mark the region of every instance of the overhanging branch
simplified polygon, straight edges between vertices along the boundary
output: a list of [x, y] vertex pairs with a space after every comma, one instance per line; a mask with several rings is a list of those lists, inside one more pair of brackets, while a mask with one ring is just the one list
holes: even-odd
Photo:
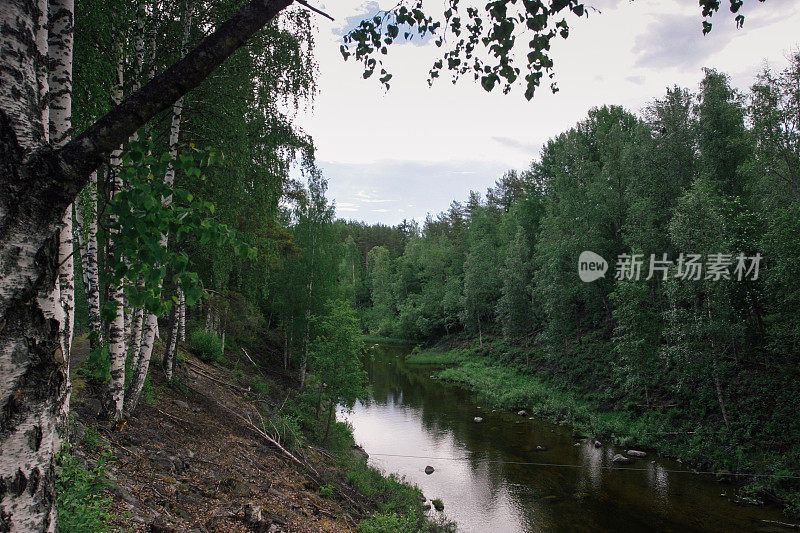
[[125, 99], [81, 134], [56, 153], [64, 175], [63, 185], [68, 189], [68, 196], [77, 195], [91, 173], [106, 159], [108, 154], [120, 145], [139, 128], [203, 81], [234, 52], [246, 43], [249, 38], [291, 4], [294, 0], [251, 0], [213, 33], [207, 37], [184, 58]]
[[333, 17], [326, 13], [310, 5], [304, 0], [297, 0], [297, 4], [298, 3], [303, 6], [312, 11], [325, 17], [332, 21], [336, 20]]

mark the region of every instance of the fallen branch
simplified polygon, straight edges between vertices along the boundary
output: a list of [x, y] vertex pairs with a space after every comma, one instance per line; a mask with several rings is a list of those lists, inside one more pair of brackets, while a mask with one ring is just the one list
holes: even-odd
[[249, 355], [243, 346], [242, 348], [241, 346], [241, 350], [245, 356], [251, 363], [254, 367], [258, 368], [258, 366]]
[[155, 410], [162, 414], [162, 415], [167, 417], [176, 422], [184, 424], [191, 427], [191, 423], [187, 421], [175, 416], [168, 413], [156, 407], [154, 407]]
[[766, 523], [772, 524], [788, 528], [796, 529], [800, 529], [800, 524], [795, 524], [782, 522], [778, 521], [762, 519], [761, 522]]
[[187, 361], [187, 368], [193, 372], [217, 383], [231, 388], [241, 393], [245, 393], [249, 392], [249, 390], [229, 382], [220, 379], [212, 376], [200, 370], [199, 367], [195, 366]]
[[310, 468], [301, 461], [274, 439], [265, 432], [259, 428], [249, 419], [221, 404], [218, 405], [245, 423], [247, 427], [270, 443], [295, 463], [305, 468]]

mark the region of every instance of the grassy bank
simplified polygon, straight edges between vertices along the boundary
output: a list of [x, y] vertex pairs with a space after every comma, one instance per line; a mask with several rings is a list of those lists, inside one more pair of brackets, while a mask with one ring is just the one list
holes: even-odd
[[354, 514], [360, 514], [364, 517], [358, 522], [358, 533], [445, 533], [454, 530], [452, 524], [426, 513], [424, 496], [419, 488], [394, 475], [385, 475], [353, 452], [354, 440], [352, 428], [349, 424], [332, 419], [329, 426], [327, 410], [318, 408], [318, 384], [314, 377], [310, 377], [308, 386], [299, 393], [280, 380], [261, 374], [249, 376], [248, 385], [257, 397], [276, 403], [290, 394], [292, 399], [277, 412], [268, 410], [263, 413], [274, 432], [288, 449], [302, 457], [317, 452], [318, 467], [324, 483], [319, 487], [319, 495], [324, 498], [337, 499], [343, 504], [355, 504]]
[[375, 344], [398, 345], [412, 345], [417, 344], [418, 341], [413, 340], [394, 337], [383, 336], [377, 335], [364, 335], [360, 339], [366, 344]]
[[[800, 515], [800, 486], [794, 477], [799, 444], [795, 442], [772, 447], [765, 427], [762, 441], [756, 435], [744, 436], [740, 433], [727, 431], [713, 420], [699, 417], [693, 406], [679, 402], [667, 405], [646, 407], [626, 401], [625, 390], [608, 381], [601, 366], [594, 368], [590, 363], [576, 370], [571, 378], [555, 371], [543, 361], [547, 355], [533, 351], [523, 354], [499, 340], [484, 340], [483, 347], [472, 346], [470, 341], [449, 339], [434, 348], [414, 350], [406, 359], [408, 363], [444, 365], [448, 368], [437, 370], [437, 376], [443, 380], [459, 383], [477, 392], [480, 400], [495, 407], [511, 411], [522, 409], [552, 421], [570, 425], [579, 433], [623, 446], [654, 450], [687, 463], [721, 472], [756, 473], [742, 489], [743, 495], [778, 501], [786, 505], [792, 515]], [[603, 351], [603, 345], [584, 345], [582, 349], [587, 352]]]

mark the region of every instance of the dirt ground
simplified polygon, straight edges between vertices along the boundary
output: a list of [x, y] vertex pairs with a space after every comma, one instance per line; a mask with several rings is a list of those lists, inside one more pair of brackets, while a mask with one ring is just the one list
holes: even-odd
[[[105, 446], [113, 456], [109, 470], [110, 488], [117, 514], [114, 525], [127, 531], [224, 532], [254, 531], [277, 532], [354, 532], [356, 522], [337, 500], [320, 498], [314, 475], [285, 457], [239, 417], [258, 419], [254, 406], [248, 401], [230, 371], [190, 358], [180, 372], [183, 389], [165, 385], [160, 368], [151, 368], [151, 379], [158, 394], [152, 403], [141, 402], [134, 415], [120, 428], [111, 428], [106, 421], [97, 419], [101, 402], [85, 385], [76, 371], [89, 348], [86, 340], [77, 340], [73, 365], [75, 388], [72, 404], [75, 421], [71, 441], [80, 442], [87, 433], [97, 431], [102, 445], [89, 449], [79, 446], [75, 453], [90, 462], [96, 461]], [[322, 468], [323, 456], [312, 457], [305, 455], [306, 464]]]

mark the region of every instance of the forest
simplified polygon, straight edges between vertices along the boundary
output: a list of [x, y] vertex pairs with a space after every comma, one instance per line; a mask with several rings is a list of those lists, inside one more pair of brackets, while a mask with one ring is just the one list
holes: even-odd
[[[762, 70], [745, 94], [731, 87], [728, 75], [708, 68], [697, 90], [673, 86], [637, 114], [616, 106], [597, 107], [572, 128], [551, 138], [527, 170], [506, 172], [482, 197], [477, 191], [420, 225], [404, 223], [393, 228], [342, 222], [345, 248], [343, 270], [354, 274], [344, 281], [366, 329], [377, 335], [410, 339], [434, 348], [412, 356], [418, 361], [458, 363], [441, 376], [474, 386], [497, 405], [510, 409], [530, 408], [606, 436], [652, 445], [694, 462], [736, 472], [775, 473], [777, 477], [756, 479], [757, 488], [799, 504], [794, 468], [800, 463], [796, 409], [800, 336], [800, 246], [800, 136], [800, 55], [795, 54], [784, 71]], [[592, 251], [608, 261], [608, 272], [594, 282], [583, 282], [577, 272], [582, 251]], [[690, 255], [697, 255], [698, 269], [690, 270]]]
[[[448, 363], [440, 378], [472, 387], [501, 409], [527, 409], [598, 437], [633, 442], [735, 475], [754, 474], [746, 490], [800, 510], [795, 468], [800, 462], [796, 411], [800, 289], [800, 54], [784, 70], [763, 70], [746, 94], [735, 90], [726, 74], [707, 68], [700, 88], [673, 87], [639, 113], [614, 106], [595, 107], [577, 126], [551, 139], [528, 170], [506, 172], [483, 198], [475, 191], [436, 217], [391, 226], [338, 219], [312, 138], [296, 122], [319, 94], [314, 26], [332, 17], [305, 1], [91, 0], [11, 0], [0, 6], [0, 478], [0, 531], [239, 530], [443, 531], [456, 527], [440, 511], [442, 502], [390, 472], [373, 468], [336, 410], [353, 408], [371, 395], [365, 363], [370, 345], [400, 340], [417, 346], [409, 359]], [[587, 12], [578, 1], [498, 1], [476, 8], [451, 0], [441, 14], [414, 0], [366, 18], [342, 35], [341, 55], [388, 91], [393, 74], [383, 60], [392, 44], [416, 37], [430, 39], [442, 50], [423, 78], [472, 79], [487, 92], [518, 92], [530, 101], [543, 85], [556, 92], [550, 46]], [[578, 278], [579, 255], [588, 250], [610, 262], [606, 275], [590, 283]], [[640, 258], [645, 275], [654, 257], [676, 260], [646, 279], [613, 267], [620, 257]], [[688, 280], [682, 255], [717, 255], [715, 268]], [[701, 0], [697, 31], [708, 32], [721, 3]], [[731, 22], [742, 28], [741, 2], [730, 0]], [[223, 478], [198, 489], [192, 471]], [[242, 479], [222, 475], [252, 467]]]

